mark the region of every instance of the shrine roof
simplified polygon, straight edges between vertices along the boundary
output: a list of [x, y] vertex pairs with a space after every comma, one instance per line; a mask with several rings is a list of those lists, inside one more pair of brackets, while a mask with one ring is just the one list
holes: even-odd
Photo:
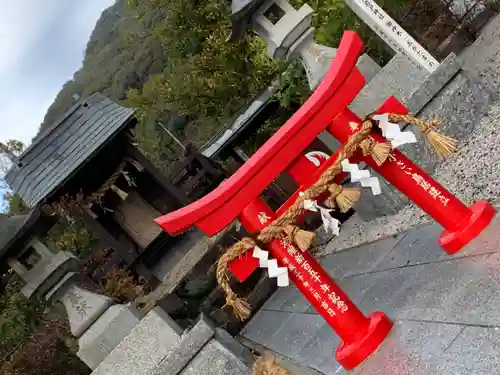
[[266, 0], [233, 0], [231, 6], [231, 13], [232, 29], [231, 33], [230, 40], [237, 40], [244, 37], [244, 35], [248, 27], [248, 24], [250, 20], [250, 16], [253, 11], [262, 4]]
[[86, 162], [109, 142], [112, 138], [129, 124], [135, 110], [118, 105], [102, 95], [97, 93], [85, 99], [81, 100], [66, 112], [62, 118], [37, 136], [29, 147], [19, 158], [18, 163], [11, 168], [4, 178], [12, 190], [21, 197], [28, 206], [33, 207], [47, 198], [76, 173]]
[[2, 258], [14, 244], [29, 228], [31, 223], [38, 217], [38, 213], [34, 211], [24, 214], [10, 216], [5, 214], [0, 214], [0, 258]]

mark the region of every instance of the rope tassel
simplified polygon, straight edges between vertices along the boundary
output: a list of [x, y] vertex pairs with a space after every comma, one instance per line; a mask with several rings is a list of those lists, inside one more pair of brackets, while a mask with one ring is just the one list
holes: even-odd
[[378, 143], [370, 137], [368, 137], [360, 143], [360, 147], [364, 156], [370, 155], [374, 160], [378, 166], [382, 165], [387, 159], [392, 151], [393, 147], [390, 142], [382, 142]]
[[425, 122], [411, 115], [390, 114], [388, 116], [390, 121], [397, 122], [403, 122], [417, 126], [423, 133], [426, 137], [428, 141], [433, 147], [438, 155], [442, 157], [455, 153], [458, 147], [458, 140], [440, 133], [435, 128], [440, 124], [440, 120], [434, 120], [429, 122]]
[[[317, 181], [305, 190], [295, 202], [256, 235], [256, 240], [246, 237], [226, 251], [219, 259], [216, 276], [219, 284], [226, 295], [226, 305], [232, 307], [236, 316], [242, 321], [248, 319], [251, 313], [251, 306], [234, 292], [229, 283], [228, 264], [256, 246], [256, 241], [266, 244], [274, 240], [283, 239], [284, 233], [292, 238], [294, 243], [301, 244], [300, 248], [305, 251], [312, 243], [315, 234], [300, 230], [295, 224], [309, 208], [321, 210], [322, 219], [326, 220], [330, 229], [335, 230], [334, 225], [339, 222], [330, 216], [328, 209], [318, 206], [315, 199], [328, 192], [333, 196], [328, 200], [333, 204], [344, 210], [352, 206], [352, 202], [359, 200], [359, 192], [354, 189], [343, 189], [342, 192], [332, 184], [336, 176], [343, 171], [349, 172], [352, 182], [360, 182], [362, 186], [371, 188], [373, 195], [381, 194], [380, 184], [377, 178], [372, 176], [368, 170], [360, 170], [356, 164], [349, 163], [349, 159], [361, 147], [361, 143], [369, 137], [375, 122], [369, 118], [361, 124], [361, 128], [350, 136], [346, 144], [342, 146], [334, 162], [325, 170]], [[457, 143], [454, 139], [438, 134], [434, 129], [438, 122], [425, 123], [411, 116], [403, 115], [389, 115], [389, 119], [395, 122], [404, 121], [419, 126], [440, 155], [446, 155], [455, 150]], [[365, 141], [364, 150], [370, 154], [376, 153], [375, 146]], [[407, 134], [403, 136], [397, 136], [398, 143], [409, 141], [411, 137]], [[273, 262], [272, 266], [278, 277], [285, 274]], [[258, 260], [266, 264], [270, 261], [264, 256]], [[397, 124], [392, 124], [397, 126], [400, 133], [412, 133], [410, 132], [401, 132]], [[381, 151], [380, 147], [377, 151]]]
[[428, 141], [435, 149], [439, 156], [446, 156], [456, 152], [458, 145], [458, 141], [453, 138], [440, 133], [433, 128], [441, 123], [437, 120], [431, 122], [423, 131]]
[[236, 318], [237, 318], [241, 321], [245, 321], [246, 320], [250, 317], [251, 313], [251, 307], [249, 303], [245, 300], [238, 297], [234, 298], [236, 299], [226, 299], [226, 306], [230, 306], [232, 309]]
[[330, 195], [325, 201], [324, 203], [327, 207], [332, 208], [338, 207], [341, 212], [344, 213], [350, 210], [357, 203], [358, 203], [361, 197], [361, 193], [360, 189], [356, 188], [346, 188], [341, 186], [337, 184], [331, 184], [328, 188]]
[[294, 243], [299, 247], [301, 251], [306, 251], [311, 248], [315, 238], [315, 233], [303, 230], [298, 227], [294, 225], [289, 225], [284, 228], [284, 232], [288, 235], [289, 240]]

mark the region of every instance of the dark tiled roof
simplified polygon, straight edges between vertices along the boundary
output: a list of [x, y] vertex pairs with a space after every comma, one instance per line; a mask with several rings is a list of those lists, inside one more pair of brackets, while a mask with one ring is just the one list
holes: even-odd
[[37, 136], [30, 147], [20, 156], [18, 165], [14, 165], [7, 174], [5, 179], [13, 191], [21, 197], [28, 206], [34, 207], [53, 193], [115, 135], [128, 124], [135, 110], [120, 106], [100, 94], [95, 94], [79, 102], [67, 112], [63, 118]]
[[4, 214], [0, 214], [0, 258], [2, 258], [17, 239], [19, 239], [26, 230], [29, 229], [29, 222], [32, 222], [31, 218], [35, 219], [35, 212], [31, 212], [26, 214], [9, 216]]

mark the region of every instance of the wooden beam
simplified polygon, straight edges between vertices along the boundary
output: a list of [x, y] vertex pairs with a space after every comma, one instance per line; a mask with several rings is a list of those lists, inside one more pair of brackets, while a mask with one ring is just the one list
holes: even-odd
[[110, 247], [116, 250], [127, 264], [133, 264], [139, 256], [133, 247], [133, 245], [122, 240], [119, 240], [112, 236], [106, 228], [88, 213], [85, 209], [81, 215], [87, 228], [91, 231], [96, 234], [100, 241]]
[[174, 185], [153, 165], [151, 161], [144, 156], [141, 151], [134, 146], [129, 144], [126, 151], [128, 155], [140, 163], [149, 173], [156, 183], [172, 197], [172, 199], [177, 206], [176, 208], [180, 208], [185, 206], [189, 204], [190, 202], [186, 195], [179, 189]]

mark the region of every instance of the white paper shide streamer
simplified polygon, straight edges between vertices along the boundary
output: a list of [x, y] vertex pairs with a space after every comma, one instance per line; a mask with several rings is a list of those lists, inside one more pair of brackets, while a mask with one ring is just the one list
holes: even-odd
[[290, 285], [288, 274], [288, 269], [285, 267], [279, 267], [276, 259], [269, 259], [269, 252], [262, 249], [255, 245], [253, 252], [253, 256], [259, 260], [259, 266], [262, 268], [268, 268], [268, 274], [270, 278], [277, 278], [277, 283], [278, 287], [285, 287]]
[[317, 201], [313, 200], [305, 200], [303, 204], [305, 209], [309, 211], [316, 212], [320, 212], [321, 217], [323, 224], [324, 229], [325, 228], [326, 232], [331, 232], [337, 236], [339, 235], [339, 226], [340, 222], [329, 214], [334, 210], [332, 209], [328, 209], [319, 205], [318, 205]]
[[377, 195], [381, 194], [381, 188], [379, 178], [371, 176], [370, 171], [366, 169], [360, 170], [357, 164], [351, 164], [348, 159], [344, 159], [341, 163], [343, 171], [350, 173], [350, 178], [352, 182], [360, 182], [362, 187], [369, 187], [371, 190], [373, 195]]
[[407, 144], [416, 143], [417, 141], [416, 137], [414, 133], [410, 131], [401, 131], [399, 125], [389, 121], [389, 114], [385, 114], [381, 115], [376, 115], [372, 118], [377, 121], [380, 128], [384, 137], [391, 142], [391, 144], [394, 149], [402, 145]]

